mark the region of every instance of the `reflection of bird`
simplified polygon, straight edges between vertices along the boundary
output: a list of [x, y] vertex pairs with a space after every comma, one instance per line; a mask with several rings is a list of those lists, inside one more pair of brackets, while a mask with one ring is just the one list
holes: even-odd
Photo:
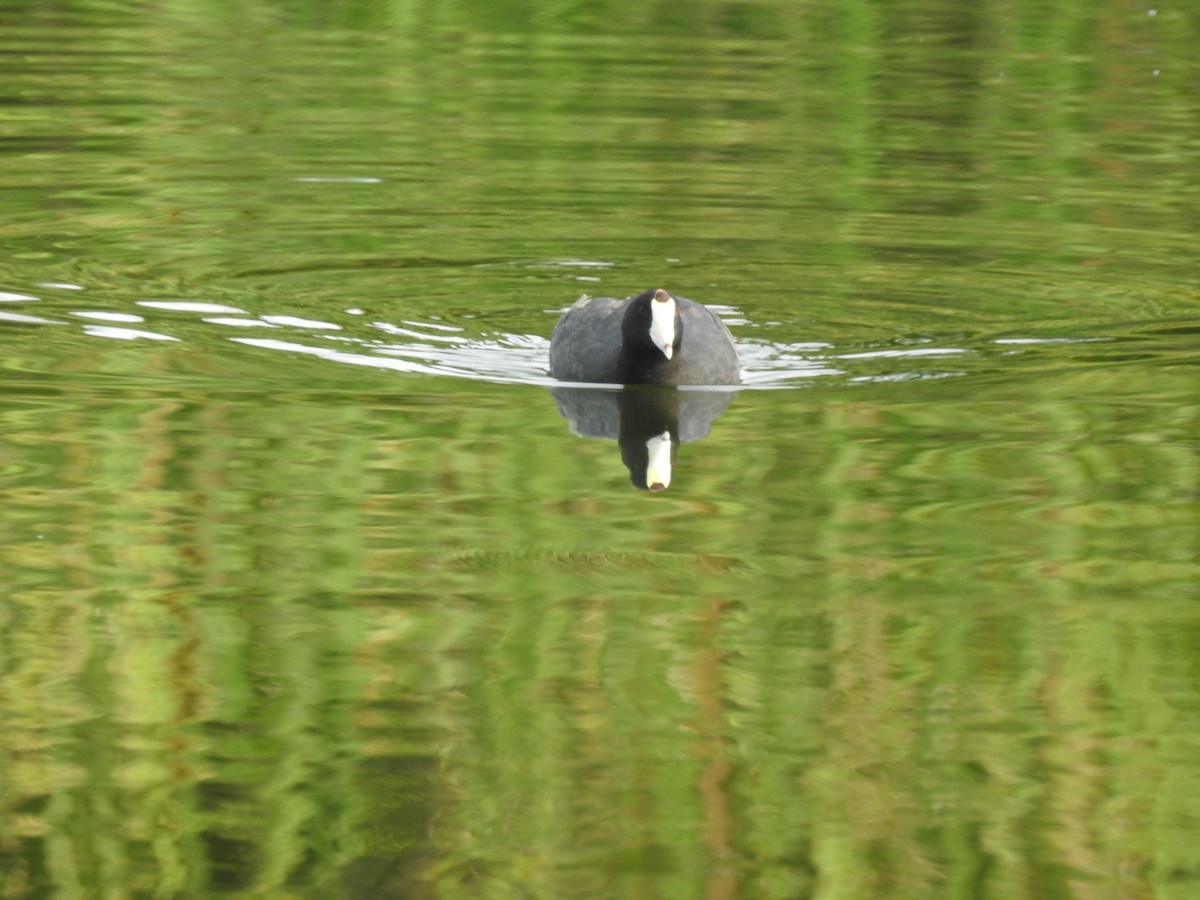
[[573, 432], [582, 436], [618, 440], [623, 462], [629, 470], [632, 483], [641, 490], [662, 491], [670, 485], [675, 454], [680, 444], [698, 440], [708, 434], [711, 424], [726, 408], [734, 396], [734, 391], [682, 389], [660, 386], [630, 386], [618, 391], [606, 388], [572, 387], [561, 386], [550, 388], [560, 412], [570, 423]]
[[739, 384], [740, 372], [736, 348], [727, 327], [716, 315], [702, 305], [657, 288], [624, 300], [605, 298], [582, 298], [563, 314], [552, 333], [549, 359], [551, 375], [565, 381], [623, 384], [712, 385]]
[[671, 388], [657, 387], [630, 387], [622, 391], [617, 398], [620, 419], [618, 437], [623, 462], [629, 470], [631, 480], [635, 487], [656, 492], [664, 490], [670, 485], [675, 455], [679, 442], [680, 391]]

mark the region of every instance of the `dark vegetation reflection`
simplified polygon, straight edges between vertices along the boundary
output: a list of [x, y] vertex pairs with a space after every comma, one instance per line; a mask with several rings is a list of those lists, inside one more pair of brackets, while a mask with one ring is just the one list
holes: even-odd
[[652, 385], [640, 385], [621, 388], [559, 387], [550, 388], [561, 414], [569, 421], [572, 432], [584, 437], [618, 441], [622, 461], [629, 470], [631, 482], [636, 488], [658, 492], [670, 487], [678, 445], [699, 440], [709, 433], [712, 423], [730, 404], [734, 392]]

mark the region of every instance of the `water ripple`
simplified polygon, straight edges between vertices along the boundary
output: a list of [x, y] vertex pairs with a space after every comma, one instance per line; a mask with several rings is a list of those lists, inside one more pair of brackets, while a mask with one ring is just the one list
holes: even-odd
[[84, 332], [92, 336], [112, 339], [127, 340], [149, 340], [174, 342], [181, 340], [174, 336], [143, 330], [113, 326], [95, 325], [83, 325]]
[[[206, 300], [139, 300], [132, 303], [138, 312], [109, 308], [78, 308], [78, 294], [58, 298], [15, 291], [0, 291], [7, 308], [0, 310], [0, 323], [16, 327], [71, 324], [55, 314], [77, 320], [81, 337], [133, 342], [144, 341], [206, 345], [210, 356], [221, 356], [220, 346], [231, 343], [258, 351], [306, 355], [335, 363], [389, 371], [501, 383], [554, 384], [547, 367], [549, 341], [543, 334], [501, 329], [482, 330], [484, 322], [464, 313], [455, 321], [367, 318], [357, 307], [317, 317], [300, 310], [253, 311], [240, 305]], [[736, 332], [745, 389], [788, 389], [830, 378], [845, 384], [884, 383], [959, 377], [1018, 364], [1058, 364], [1070, 353], [1074, 362], [1100, 363], [1119, 358], [1096, 351], [1081, 357], [1073, 345], [1117, 342], [1122, 353], [1130, 353], [1129, 342], [1146, 339], [1144, 335], [966, 334], [951, 342], [933, 335], [901, 337], [854, 345], [824, 341], [773, 341], [759, 336], [775, 325], [757, 325], [736, 306], [713, 307]], [[550, 332], [557, 310], [543, 312], [545, 331]], [[35, 304], [38, 315], [15, 311], [23, 304]], [[252, 330], [270, 330], [271, 337], [247, 334]]]

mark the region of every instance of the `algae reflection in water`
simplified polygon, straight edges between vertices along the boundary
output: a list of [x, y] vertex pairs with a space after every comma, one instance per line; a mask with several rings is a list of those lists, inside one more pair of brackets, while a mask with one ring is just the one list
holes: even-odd
[[[547, 472], [496, 436], [513, 421], [548, 453], [576, 452], [543, 391], [475, 387], [453, 394], [413, 394], [350, 410], [298, 394], [285, 406], [167, 393], [134, 401], [64, 395], [4, 411], [9, 480], [6, 495], [6, 878], [9, 884], [108, 885], [136, 891], [273, 890], [334, 883], [352, 895], [490, 894], [699, 896], [711, 889], [775, 896], [1068, 895], [1079, 878], [1171, 878], [1193, 864], [1190, 799], [1200, 775], [1195, 759], [1195, 508], [1155, 495], [1195, 496], [1195, 474], [1169, 430], [1147, 441], [1138, 410], [1050, 401], [1018, 409], [817, 400], [803, 407], [760, 392], [739, 440], [777, 414], [802, 412], [806, 449], [783, 458], [772, 444], [709, 439], [711, 454], [741, 453], [740, 473], [690, 471], [714, 500], [700, 507], [696, 490], [649, 508], [635, 491], [598, 496], [584, 480], [604, 454]], [[771, 485], [780, 502], [762, 506], [737, 495], [748, 482]], [[961, 424], [987, 419], [986, 435]]]

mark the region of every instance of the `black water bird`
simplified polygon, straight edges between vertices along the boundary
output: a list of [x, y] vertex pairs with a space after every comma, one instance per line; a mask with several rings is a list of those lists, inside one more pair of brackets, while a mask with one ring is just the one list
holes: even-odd
[[563, 381], [594, 383], [684, 385], [734, 385], [740, 383], [740, 367], [734, 342], [728, 328], [712, 311], [702, 305], [659, 288], [623, 300], [582, 297], [563, 314], [552, 333], [549, 358], [551, 375]]

